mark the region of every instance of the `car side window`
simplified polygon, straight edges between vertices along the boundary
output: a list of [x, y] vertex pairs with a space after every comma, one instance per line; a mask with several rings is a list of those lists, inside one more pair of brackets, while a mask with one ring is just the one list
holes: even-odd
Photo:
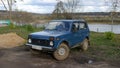
[[78, 31], [79, 29], [79, 23], [73, 23], [77, 29]]
[[84, 23], [79, 23], [79, 29], [85, 29], [86, 28], [86, 24]]
[[79, 30], [79, 23], [75, 22], [77, 23], [73, 23], [72, 27], [72, 31], [76, 31], [75, 32]]

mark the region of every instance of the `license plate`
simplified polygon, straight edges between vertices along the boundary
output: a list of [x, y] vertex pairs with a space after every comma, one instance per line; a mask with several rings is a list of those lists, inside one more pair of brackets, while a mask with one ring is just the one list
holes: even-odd
[[40, 46], [34, 46], [36, 45], [32, 46], [32, 48], [38, 50], [42, 50], [42, 47]]

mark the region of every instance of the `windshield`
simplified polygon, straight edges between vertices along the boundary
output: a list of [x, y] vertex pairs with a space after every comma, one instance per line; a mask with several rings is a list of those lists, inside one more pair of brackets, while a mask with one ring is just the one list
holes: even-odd
[[69, 24], [64, 22], [52, 22], [48, 23], [48, 25], [44, 28], [47, 30], [54, 30], [65, 31], [63, 30], [68, 31], [69, 29]]

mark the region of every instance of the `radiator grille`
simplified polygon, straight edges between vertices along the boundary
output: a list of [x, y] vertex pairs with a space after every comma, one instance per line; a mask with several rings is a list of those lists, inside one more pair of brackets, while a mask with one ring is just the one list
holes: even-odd
[[49, 40], [37, 39], [32, 39], [32, 44], [37, 45], [45, 46], [49, 46]]

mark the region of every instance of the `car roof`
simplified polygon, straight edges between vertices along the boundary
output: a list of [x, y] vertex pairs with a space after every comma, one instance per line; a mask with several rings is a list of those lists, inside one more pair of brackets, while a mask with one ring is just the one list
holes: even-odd
[[87, 22], [83, 19], [79, 19], [81, 20], [51, 20], [54, 22], [58, 21], [59, 22], [68, 22], [72, 23], [76, 21]]

